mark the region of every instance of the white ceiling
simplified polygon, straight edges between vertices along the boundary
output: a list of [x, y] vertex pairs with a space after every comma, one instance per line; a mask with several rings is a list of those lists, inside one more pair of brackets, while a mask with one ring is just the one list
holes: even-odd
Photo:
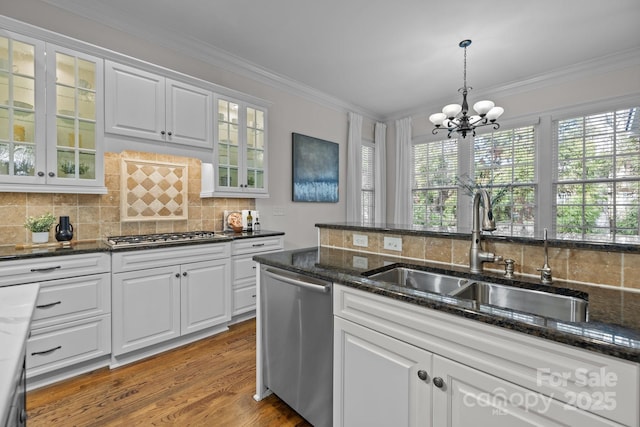
[[187, 52], [216, 52], [218, 56], [273, 78], [293, 82], [328, 95], [375, 117], [385, 118], [401, 112], [418, 110], [424, 105], [443, 99], [459, 102], [456, 91], [462, 84], [463, 51], [457, 44], [468, 37], [474, 41], [468, 49], [468, 83], [477, 91], [486, 92], [512, 83], [530, 79], [620, 52], [636, 52], [640, 46], [640, 0], [498, 0], [445, 2], [432, 0], [171, 0], [44, 0], [49, 3], [138, 36], [176, 47], [184, 46]]

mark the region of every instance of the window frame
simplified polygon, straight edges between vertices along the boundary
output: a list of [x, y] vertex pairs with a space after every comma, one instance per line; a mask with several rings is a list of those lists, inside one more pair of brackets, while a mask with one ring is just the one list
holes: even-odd
[[[375, 142], [366, 138], [362, 138], [361, 143], [361, 167], [362, 173], [360, 189], [361, 207], [360, 217], [363, 224], [372, 225], [376, 222], [375, 214], [375, 194], [376, 190], [375, 185], [376, 167], [376, 158], [377, 152]], [[373, 153], [370, 166], [371, 174], [371, 188], [365, 188], [365, 161], [364, 150], [369, 148]], [[371, 203], [370, 205], [365, 205], [365, 194], [370, 193]], [[370, 209], [369, 215], [371, 219], [367, 219], [366, 210]]]
[[[543, 230], [548, 229], [549, 238], [556, 238], [556, 197], [554, 184], [557, 178], [557, 158], [558, 154], [554, 123], [560, 120], [576, 117], [602, 113], [608, 111], [615, 111], [640, 106], [640, 94], [633, 94], [625, 96], [594, 101], [576, 105], [566, 106], [529, 115], [522, 116], [512, 120], [501, 121], [501, 130], [507, 130], [515, 128], [533, 125], [536, 136], [535, 173], [537, 184], [535, 226], [534, 238], [538, 239], [542, 238]], [[473, 149], [472, 143], [473, 137], [462, 138], [458, 137], [458, 175], [467, 174], [472, 177]], [[463, 192], [459, 192], [458, 199], [457, 233], [465, 233], [471, 230], [471, 212], [472, 198]], [[431, 133], [412, 137], [412, 144], [440, 139], [446, 139], [440, 134], [434, 136]], [[413, 208], [413, 200], [408, 200], [411, 211]], [[573, 240], [579, 242], [592, 242], [592, 240]], [[487, 132], [478, 132], [479, 136]], [[615, 243], [629, 243], [624, 241]]]

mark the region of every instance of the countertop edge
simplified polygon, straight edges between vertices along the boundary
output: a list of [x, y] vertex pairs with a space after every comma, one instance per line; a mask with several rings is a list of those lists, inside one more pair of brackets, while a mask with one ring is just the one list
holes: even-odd
[[[540, 338], [633, 362], [640, 363], [640, 350], [626, 347], [574, 334], [567, 333], [502, 317], [494, 316], [467, 308], [436, 301], [430, 299], [393, 290], [367, 283], [366, 277], [347, 272], [315, 266], [311, 269], [298, 267], [288, 263], [274, 260], [272, 255], [267, 254], [253, 256], [254, 260], [263, 264], [325, 280], [329, 280], [335, 283], [389, 297], [401, 301], [445, 312], [472, 320], [478, 321]], [[296, 253], [295, 250], [286, 252]], [[296, 250], [302, 252], [306, 250]]]
[[11, 406], [16, 379], [21, 375], [23, 361], [22, 357], [29, 333], [31, 321], [38, 295], [39, 283], [30, 284], [9, 286], [0, 288], [0, 331], [3, 337], [3, 344], [0, 348], [0, 422], [5, 425]]

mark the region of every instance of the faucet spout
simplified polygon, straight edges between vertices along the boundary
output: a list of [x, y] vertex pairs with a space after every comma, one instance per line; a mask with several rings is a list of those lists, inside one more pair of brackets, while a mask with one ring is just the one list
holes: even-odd
[[[487, 191], [484, 189], [480, 189], [475, 193], [473, 201], [472, 234], [472, 240], [469, 255], [470, 272], [475, 273], [482, 273], [483, 262], [495, 262], [499, 261], [503, 258], [490, 252], [486, 252], [482, 249], [481, 238], [481, 231], [493, 231], [496, 229], [495, 222], [492, 211], [491, 201]], [[481, 197], [483, 202], [483, 211], [482, 222], [480, 219], [480, 201]]]

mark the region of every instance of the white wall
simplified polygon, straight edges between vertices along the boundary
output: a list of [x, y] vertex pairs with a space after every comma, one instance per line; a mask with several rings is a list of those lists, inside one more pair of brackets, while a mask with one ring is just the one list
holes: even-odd
[[[346, 165], [347, 111], [338, 107], [331, 107], [313, 102], [289, 92], [237, 75], [156, 44], [150, 43], [98, 23], [88, 21], [37, 0], [18, 0], [0, 2], [0, 14], [24, 22], [104, 48], [180, 72], [271, 102], [269, 110], [269, 199], [256, 199], [256, 206], [260, 213], [260, 220], [263, 229], [286, 231], [285, 244], [288, 248], [313, 246], [317, 244], [317, 234], [314, 224], [320, 222], [335, 222], [344, 221], [346, 217], [345, 195]], [[292, 160], [291, 145], [291, 132], [300, 133], [335, 142], [340, 145], [339, 203], [293, 203], [291, 195]], [[109, 137], [106, 141], [108, 152], [110, 147], [122, 148], [134, 143]], [[154, 150], [153, 144], [136, 143], [150, 151]], [[371, 121], [365, 118], [365, 126], [372, 128]], [[285, 214], [275, 216], [274, 209]], [[193, 153], [195, 157], [202, 157], [202, 153]]]

